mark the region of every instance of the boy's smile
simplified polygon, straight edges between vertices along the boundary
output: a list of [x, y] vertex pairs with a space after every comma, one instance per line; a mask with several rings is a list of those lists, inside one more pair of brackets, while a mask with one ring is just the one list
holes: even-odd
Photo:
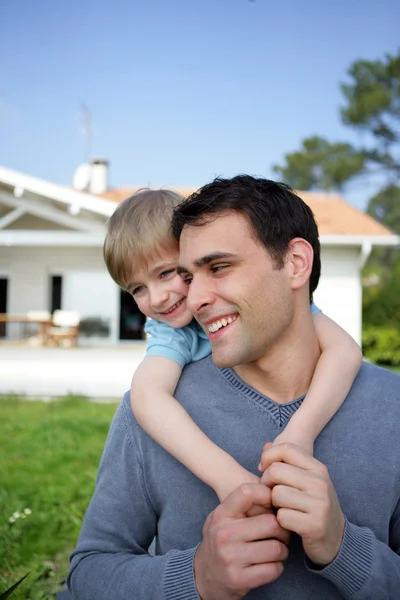
[[147, 264], [134, 271], [128, 289], [136, 302], [140, 311], [148, 317], [157, 321], [165, 323], [174, 328], [179, 328], [188, 324], [193, 318], [186, 301], [188, 286], [177, 273], [179, 250], [171, 250], [161, 258], [157, 257], [148, 260]]

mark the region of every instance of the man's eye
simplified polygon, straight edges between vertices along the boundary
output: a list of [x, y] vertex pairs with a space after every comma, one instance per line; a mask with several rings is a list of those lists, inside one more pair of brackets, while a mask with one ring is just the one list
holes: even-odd
[[160, 274], [160, 278], [165, 278], [172, 274], [176, 272], [176, 269], [171, 269], [164, 271]]
[[188, 285], [190, 285], [190, 282], [191, 284], [193, 278], [189, 276], [185, 276], [187, 277], [182, 277], [183, 282]]
[[212, 265], [211, 270], [213, 273], [221, 271], [223, 269], [228, 267], [228, 265], [224, 264], [215, 264], [217, 265]]

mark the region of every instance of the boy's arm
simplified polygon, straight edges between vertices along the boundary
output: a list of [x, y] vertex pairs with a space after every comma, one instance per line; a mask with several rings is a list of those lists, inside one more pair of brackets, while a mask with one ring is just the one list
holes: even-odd
[[182, 369], [176, 361], [160, 356], [148, 356], [140, 364], [133, 377], [131, 391], [131, 406], [136, 419], [146, 432], [160, 445], [184, 465], [201, 480], [213, 488], [221, 501], [234, 489], [245, 482], [258, 482], [258, 478], [239, 465], [232, 457], [209, 439], [195, 423], [177, 400], [173, 397]]
[[313, 317], [319, 344], [322, 352], [318, 362], [308, 391], [302, 405], [293, 416], [282, 434], [273, 443], [281, 443], [290, 441], [302, 447], [312, 453], [314, 441], [319, 434], [343, 403], [361, 366], [362, 360], [361, 350], [357, 343], [337, 324], [321, 312], [317, 312]]

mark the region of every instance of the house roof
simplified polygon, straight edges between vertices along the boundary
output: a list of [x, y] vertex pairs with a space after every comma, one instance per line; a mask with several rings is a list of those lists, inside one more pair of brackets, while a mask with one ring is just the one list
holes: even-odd
[[[128, 187], [112, 189], [100, 196], [84, 193], [0, 166], [0, 203], [6, 207], [6, 211], [0, 211], [0, 245], [19, 244], [29, 239], [29, 243], [40, 245], [60, 245], [65, 240], [65, 245], [84, 244], [101, 244], [104, 237], [104, 222], [114, 211], [117, 204], [140, 188], [136, 187]], [[341, 196], [310, 192], [297, 192], [314, 212], [319, 228], [321, 243], [328, 245], [360, 246], [371, 245], [400, 245], [400, 238], [372, 218], [346, 202]], [[64, 231], [32, 232], [25, 230], [15, 231], [18, 220], [26, 212], [56, 223], [61, 227], [78, 231]], [[187, 197], [197, 189], [173, 187], [176, 191]]]
[[105, 216], [110, 216], [115, 209], [115, 205], [109, 200], [98, 197], [56, 184], [0, 166], [0, 188], [10, 189], [10, 191], [20, 190], [21, 194], [27, 192], [36, 196], [49, 199], [57, 204], [71, 206]]
[[[369, 216], [348, 203], [339, 195], [303, 191], [297, 191], [298, 195], [308, 204], [313, 212], [318, 224], [319, 232], [321, 236], [366, 236], [375, 238], [376, 236], [393, 237], [393, 233], [387, 228]], [[101, 196], [118, 203], [126, 198], [141, 188], [127, 188], [123, 187], [109, 190]], [[172, 188], [186, 197], [195, 191], [196, 188]]]

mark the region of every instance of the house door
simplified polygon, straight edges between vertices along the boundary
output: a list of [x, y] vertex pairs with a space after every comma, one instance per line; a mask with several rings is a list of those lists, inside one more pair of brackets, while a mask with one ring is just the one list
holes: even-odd
[[[8, 279], [4, 277], [0, 277], [0, 313], [7, 313], [7, 297], [8, 283]], [[0, 323], [0, 338], [6, 337], [6, 323]]]
[[139, 340], [144, 339], [144, 326], [146, 318], [139, 310], [136, 303], [133, 299], [131, 295], [120, 290], [120, 313], [119, 336], [119, 340]]

